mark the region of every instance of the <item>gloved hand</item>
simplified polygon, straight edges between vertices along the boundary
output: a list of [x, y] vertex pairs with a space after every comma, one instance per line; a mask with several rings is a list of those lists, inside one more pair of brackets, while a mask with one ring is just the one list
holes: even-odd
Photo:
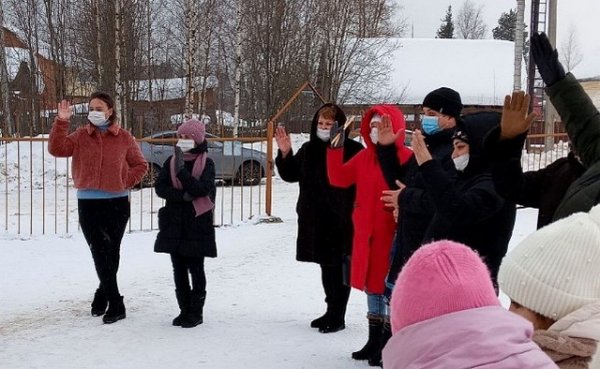
[[188, 192], [184, 192], [183, 196], [183, 200], [187, 202], [190, 202], [194, 200], [194, 196], [193, 198]]
[[336, 120], [330, 130], [330, 138], [331, 148], [340, 148], [344, 146], [345, 137], [345, 133], [344, 128], [339, 126], [338, 122]]
[[174, 155], [172, 160], [175, 160], [175, 173], [177, 173], [182, 169], [184, 169], [184, 165], [183, 152], [180, 147], [175, 146], [174, 151]]
[[540, 75], [546, 86], [551, 86], [565, 77], [565, 72], [563, 67], [558, 58], [558, 54], [557, 50], [553, 48], [545, 33], [535, 34], [531, 37], [531, 47], [533, 60], [538, 68]]

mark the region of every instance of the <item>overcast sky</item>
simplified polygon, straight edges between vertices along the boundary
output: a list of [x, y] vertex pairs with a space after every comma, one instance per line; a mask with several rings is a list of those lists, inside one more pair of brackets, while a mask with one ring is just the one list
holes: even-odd
[[[558, 0], [558, 16], [557, 45], [560, 53], [561, 45], [568, 36], [569, 28], [574, 28], [583, 60], [573, 71], [578, 78], [600, 76], [600, 23], [598, 19], [600, 15], [600, 0]], [[423, 38], [434, 38], [449, 5], [452, 5], [454, 17], [465, 0], [396, 0], [402, 8], [401, 15], [407, 20], [409, 27], [407, 37], [411, 36], [411, 25], [414, 32], [414, 37]], [[488, 29], [488, 38], [492, 38], [492, 30], [497, 24], [498, 19], [502, 13], [516, 7], [516, 0], [471, 0], [478, 5], [483, 5], [484, 18]], [[529, 24], [529, 12], [531, 1], [526, 0], [526, 23]]]

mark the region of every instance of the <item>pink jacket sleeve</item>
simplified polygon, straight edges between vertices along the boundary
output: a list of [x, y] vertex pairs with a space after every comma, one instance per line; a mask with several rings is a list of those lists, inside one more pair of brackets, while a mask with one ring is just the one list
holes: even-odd
[[131, 142], [130, 146], [127, 151], [126, 158], [127, 163], [129, 166], [129, 171], [127, 180], [126, 185], [127, 188], [131, 188], [140, 182], [146, 173], [148, 165], [135, 138], [131, 137]]
[[73, 139], [74, 134], [68, 135], [69, 125], [69, 121], [61, 120], [56, 118], [54, 122], [49, 135], [48, 152], [52, 155], [56, 157], [68, 157], [72, 156], [75, 147], [75, 143]]

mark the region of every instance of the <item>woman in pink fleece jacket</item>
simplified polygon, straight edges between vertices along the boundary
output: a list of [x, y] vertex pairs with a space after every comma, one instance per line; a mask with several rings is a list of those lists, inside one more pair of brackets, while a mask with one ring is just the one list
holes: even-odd
[[74, 185], [77, 189], [79, 220], [83, 233], [90, 248], [99, 280], [99, 286], [95, 293], [91, 308], [91, 316], [103, 316], [103, 323], [112, 323], [125, 318], [125, 307], [117, 285], [117, 273], [120, 256], [120, 245], [130, 213], [129, 202], [129, 189], [141, 181], [147, 169], [147, 164], [137, 143], [130, 133], [119, 126], [113, 100], [109, 94], [96, 92], [90, 96], [89, 105], [88, 124], [68, 134], [72, 108], [64, 99], [58, 106], [58, 113], [49, 136], [49, 153], [57, 157], [72, 157], [72, 169]]
[[526, 320], [504, 309], [497, 298], [488, 269], [478, 255], [467, 246], [450, 241], [438, 241], [422, 247], [414, 253], [402, 270], [395, 285], [391, 301], [391, 321], [393, 334], [383, 351], [383, 367], [387, 369], [448, 369], [477, 368], [500, 369], [513, 368], [530, 369], [558, 368], [532, 340], [533, 326]]

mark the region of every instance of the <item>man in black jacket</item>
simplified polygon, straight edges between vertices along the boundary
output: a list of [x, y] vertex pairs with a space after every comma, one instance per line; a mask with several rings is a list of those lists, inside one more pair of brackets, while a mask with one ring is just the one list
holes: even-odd
[[[419, 171], [416, 159], [412, 157], [406, 165], [400, 166], [395, 155], [396, 147], [380, 136], [377, 151], [383, 172], [389, 186], [397, 189], [392, 196], [394, 204], [399, 206], [399, 217], [393, 254], [393, 260], [387, 280], [389, 288], [393, 284], [403, 264], [418, 247], [422, 244], [423, 238], [435, 212], [435, 208], [431, 198], [426, 192], [424, 179]], [[459, 93], [447, 87], [443, 87], [432, 91], [426, 96], [422, 104], [424, 116], [422, 120], [422, 125], [426, 144], [434, 160], [440, 163], [442, 169], [452, 176], [457, 175], [451, 156], [453, 150], [452, 138], [463, 107]]]

